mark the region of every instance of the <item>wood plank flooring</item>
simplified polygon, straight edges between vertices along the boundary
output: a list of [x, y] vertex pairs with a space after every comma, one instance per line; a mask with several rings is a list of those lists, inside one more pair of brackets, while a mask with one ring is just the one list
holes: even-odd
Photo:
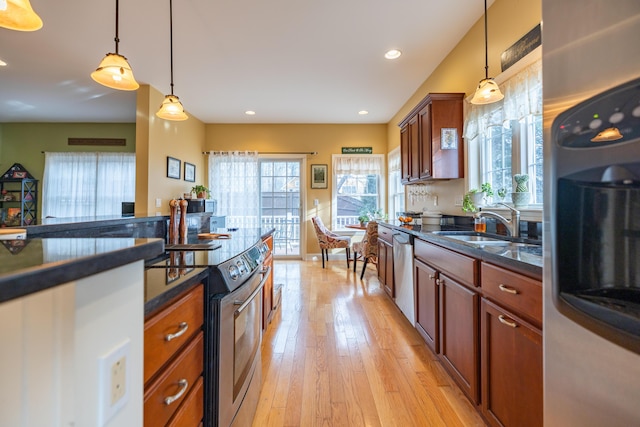
[[276, 261], [274, 265], [274, 283], [282, 283], [282, 301], [263, 338], [263, 383], [258, 407], [253, 423], [254, 427], [271, 426], [484, 426], [483, 420], [445, 372], [440, 363], [379, 284], [374, 266], [369, 266], [362, 282], [358, 273], [346, 269], [345, 262], [330, 261], [324, 270], [319, 261]]

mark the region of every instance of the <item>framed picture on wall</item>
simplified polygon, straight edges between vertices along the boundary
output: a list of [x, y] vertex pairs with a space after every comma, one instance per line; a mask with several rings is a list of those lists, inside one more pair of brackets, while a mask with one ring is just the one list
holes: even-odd
[[328, 171], [328, 166], [325, 164], [315, 164], [311, 166], [311, 189], [323, 189], [328, 187], [328, 176], [327, 178]]
[[195, 165], [187, 162], [185, 162], [184, 165], [184, 180], [187, 181], [191, 182], [195, 182]]
[[171, 157], [167, 156], [167, 177], [176, 179], [180, 179], [181, 173], [181, 161], [178, 159]]

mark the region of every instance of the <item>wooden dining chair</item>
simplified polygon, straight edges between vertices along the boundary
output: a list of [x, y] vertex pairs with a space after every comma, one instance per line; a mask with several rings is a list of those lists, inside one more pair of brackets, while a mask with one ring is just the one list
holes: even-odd
[[357, 242], [352, 245], [354, 257], [353, 258], [354, 265], [353, 270], [355, 274], [356, 270], [356, 262], [358, 257], [361, 256], [364, 262], [360, 278], [362, 281], [368, 262], [371, 262], [377, 264], [378, 252], [378, 224], [374, 221], [370, 221], [367, 226], [365, 236], [361, 242]]
[[325, 255], [328, 262], [328, 249], [345, 248], [346, 252], [347, 266], [349, 269], [351, 240], [349, 236], [341, 236], [330, 231], [326, 228], [320, 218], [316, 216], [317, 217], [312, 217], [312, 220], [322, 255], [322, 266], [325, 267]]

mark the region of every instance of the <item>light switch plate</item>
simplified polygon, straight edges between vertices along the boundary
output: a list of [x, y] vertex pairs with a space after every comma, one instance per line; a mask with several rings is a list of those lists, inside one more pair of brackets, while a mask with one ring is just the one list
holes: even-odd
[[130, 354], [130, 341], [128, 338], [107, 353], [99, 358], [99, 379], [98, 426], [103, 426], [126, 404], [129, 399], [130, 393], [130, 369], [128, 369]]

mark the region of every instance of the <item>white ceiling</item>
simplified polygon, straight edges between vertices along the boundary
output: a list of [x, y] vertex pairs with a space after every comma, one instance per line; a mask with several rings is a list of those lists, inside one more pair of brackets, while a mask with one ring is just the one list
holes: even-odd
[[[179, 97], [188, 113], [207, 123], [387, 123], [483, 13], [483, 1], [474, 0], [173, 0], [174, 92]], [[135, 122], [135, 93], [113, 90], [95, 83], [89, 76], [106, 53], [115, 51], [115, 0], [31, 0], [32, 6], [45, 22], [43, 28], [34, 32], [21, 32], [0, 28], [0, 58], [9, 65], [0, 68], [0, 122]], [[119, 53], [127, 57], [139, 83], [151, 85], [164, 94], [170, 93], [169, 0], [122, 0], [119, 7]], [[391, 48], [402, 49], [403, 55], [396, 61], [386, 60], [382, 55]], [[245, 116], [245, 110], [256, 110], [256, 116]], [[367, 117], [358, 115], [359, 110], [369, 110]]]

